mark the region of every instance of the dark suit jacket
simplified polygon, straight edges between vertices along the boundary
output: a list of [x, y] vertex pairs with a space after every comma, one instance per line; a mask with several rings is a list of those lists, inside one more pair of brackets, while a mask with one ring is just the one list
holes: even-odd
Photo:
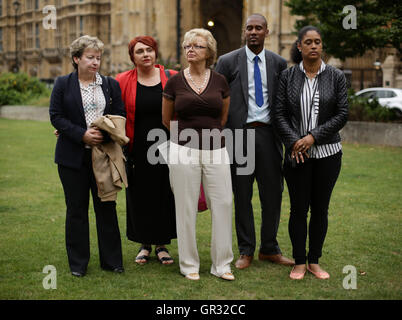
[[[230, 103], [228, 121], [227, 119], [226, 127], [233, 129], [242, 129], [246, 124], [248, 113], [248, 84], [247, 61], [246, 49], [243, 47], [221, 56], [218, 60], [215, 70], [225, 76], [230, 86]], [[268, 89], [269, 108], [272, 110], [275, 100], [278, 87], [280, 73], [287, 68], [287, 61], [280, 56], [268, 50], [265, 50], [266, 65], [266, 69]], [[282, 153], [282, 149], [279, 137], [277, 137], [277, 143], [279, 151]], [[272, 111], [270, 114], [272, 120]]]
[[[80, 168], [82, 164], [84, 154], [85, 146], [82, 139], [87, 129], [78, 78], [78, 73], [75, 71], [70, 74], [57, 78], [51, 96], [49, 112], [52, 125], [59, 131], [59, 136], [57, 140], [55, 156], [55, 163], [72, 168]], [[107, 82], [102, 75], [102, 89], [105, 97], [106, 103], [104, 114], [109, 114], [125, 116], [125, 111], [124, 104], [121, 98], [121, 92], [120, 87], [117, 81], [109, 77]]]

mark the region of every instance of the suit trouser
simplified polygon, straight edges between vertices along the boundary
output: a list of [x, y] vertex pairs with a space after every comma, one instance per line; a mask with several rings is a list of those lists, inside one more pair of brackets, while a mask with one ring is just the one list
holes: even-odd
[[[286, 164], [284, 172], [289, 192], [291, 206], [289, 224], [288, 228], [293, 248], [293, 255], [296, 264], [305, 264], [307, 259], [309, 263], [317, 263], [322, 254], [322, 249], [328, 227], [328, 211], [331, 195], [341, 169], [341, 165], [342, 151], [336, 154], [322, 159], [309, 159], [306, 163], [297, 165], [296, 169]], [[309, 239], [309, 249], [308, 256], [306, 256], [307, 224], [307, 215], [310, 208], [311, 214], [308, 231]]]
[[[243, 141], [243, 151], [245, 155], [247, 151], [247, 143], [255, 143], [255, 154], [247, 155], [250, 157], [254, 156], [255, 164], [255, 171], [247, 175], [239, 174], [237, 171], [240, 165], [235, 161], [231, 167], [235, 209], [235, 216], [236, 230], [239, 252], [245, 255], [253, 256], [256, 246], [256, 240], [254, 218], [252, 202], [254, 180], [257, 181], [259, 196], [261, 207], [261, 228], [260, 232], [261, 242], [259, 251], [264, 254], [277, 254], [281, 253], [276, 237], [279, 225], [283, 187], [282, 160], [282, 155], [278, 146], [272, 126], [263, 126], [253, 129], [244, 130]], [[255, 130], [255, 141], [247, 141], [246, 136], [246, 130]], [[235, 145], [241, 142], [235, 140]]]
[[[197, 150], [171, 143], [170, 150], [170, 161], [169, 165], [171, 186], [175, 197], [177, 234], [180, 270], [183, 275], [199, 272], [200, 262], [197, 249], [196, 234], [196, 220], [201, 181], [202, 182], [208, 207], [211, 211], [212, 223], [211, 256], [212, 262], [211, 273], [218, 276], [231, 271], [230, 263], [233, 259], [232, 244], [232, 202], [231, 181], [229, 161], [226, 148], [215, 150]], [[212, 161], [219, 158], [226, 161]], [[190, 156], [184, 158], [185, 153]]]
[[92, 168], [91, 150], [86, 148], [83, 163], [80, 169], [72, 169], [58, 164], [58, 171], [64, 190], [67, 209], [65, 230], [66, 234], [66, 244], [68, 259], [71, 271], [86, 272], [90, 257], [89, 226], [88, 214], [89, 202], [89, 190], [91, 190], [96, 218], [96, 222], [99, 252], [100, 260], [100, 264], [103, 269], [113, 269], [117, 267], [123, 267], [121, 241], [116, 211], [116, 202], [112, 201], [102, 202], [98, 196], [98, 191]]

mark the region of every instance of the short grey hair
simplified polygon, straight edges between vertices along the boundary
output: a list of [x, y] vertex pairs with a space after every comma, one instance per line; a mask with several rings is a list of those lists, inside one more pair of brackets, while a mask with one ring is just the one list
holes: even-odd
[[202, 28], [194, 28], [196, 29], [192, 29], [185, 33], [184, 37], [183, 46], [188, 45], [192, 43], [195, 37], [201, 37], [205, 39], [207, 43], [208, 53], [209, 51], [209, 56], [206, 61], [206, 66], [209, 67], [213, 65], [216, 59], [217, 55], [217, 43], [215, 39], [210, 31]]
[[74, 57], [80, 58], [85, 50], [85, 49], [89, 48], [94, 49], [103, 53], [104, 47], [104, 46], [103, 42], [96, 37], [92, 37], [88, 35], [84, 35], [76, 39], [71, 43], [70, 48], [70, 56], [72, 64], [76, 70], [78, 67], [74, 60]]

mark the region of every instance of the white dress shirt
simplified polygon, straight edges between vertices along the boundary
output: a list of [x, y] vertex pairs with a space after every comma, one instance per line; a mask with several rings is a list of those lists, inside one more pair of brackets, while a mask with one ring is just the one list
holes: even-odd
[[247, 123], [258, 121], [258, 122], [269, 123], [270, 121], [268, 98], [268, 92], [267, 75], [265, 53], [264, 48], [258, 55], [259, 59], [258, 63], [261, 75], [264, 104], [260, 108], [256, 103], [255, 95], [254, 74], [254, 59], [256, 55], [246, 46], [245, 46], [247, 58], [248, 82], [248, 112]]

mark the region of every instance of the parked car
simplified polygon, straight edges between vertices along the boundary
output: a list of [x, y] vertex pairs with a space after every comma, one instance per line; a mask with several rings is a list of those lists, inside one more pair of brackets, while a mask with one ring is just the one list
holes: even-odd
[[377, 98], [378, 102], [383, 106], [391, 109], [395, 111], [398, 116], [402, 116], [402, 89], [394, 88], [373, 87], [375, 88], [367, 88], [362, 90], [355, 93], [355, 96], [365, 97], [370, 99]]

